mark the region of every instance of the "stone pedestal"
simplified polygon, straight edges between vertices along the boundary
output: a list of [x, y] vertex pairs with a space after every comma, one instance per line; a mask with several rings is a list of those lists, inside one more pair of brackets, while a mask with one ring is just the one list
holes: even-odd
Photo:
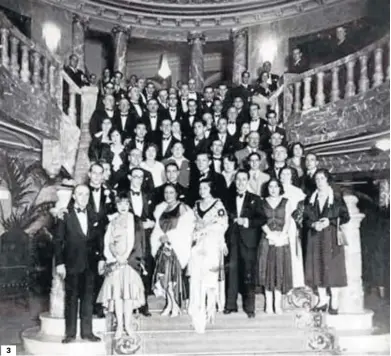
[[248, 32], [247, 29], [242, 29], [238, 30], [232, 30], [231, 34], [233, 47], [233, 54], [232, 81], [233, 85], [239, 85], [241, 82], [241, 76], [243, 72], [247, 70], [247, 51], [248, 53], [247, 44], [247, 36]]
[[188, 37], [188, 42], [191, 47], [191, 51], [189, 73], [189, 78], [193, 78], [196, 83], [196, 91], [202, 91], [204, 86], [204, 59], [203, 46], [205, 43], [205, 37], [203, 33], [191, 32]]
[[127, 44], [131, 29], [119, 26], [115, 26], [112, 30], [114, 42], [114, 71], [120, 71], [123, 75], [123, 79], [125, 82], [126, 74], [126, 64], [127, 48], [128, 50]]
[[79, 58], [78, 68], [84, 72], [85, 70], [85, 29], [88, 23], [87, 18], [80, 16], [76, 14], [73, 16], [72, 29], [72, 52]]

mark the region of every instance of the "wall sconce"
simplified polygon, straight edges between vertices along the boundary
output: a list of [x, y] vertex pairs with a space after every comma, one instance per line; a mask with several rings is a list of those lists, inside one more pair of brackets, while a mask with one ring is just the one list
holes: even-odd
[[277, 40], [271, 38], [264, 41], [260, 44], [259, 50], [261, 55], [262, 61], [263, 62], [268, 61], [272, 63], [277, 54], [277, 50], [278, 48], [277, 44]]
[[48, 22], [43, 25], [42, 34], [44, 40], [46, 45], [50, 52], [54, 53], [56, 50], [60, 42], [61, 38], [61, 31], [59, 27], [55, 24], [51, 22]]
[[163, 54], [161, 59], [160, 68], [158, 72], [158, 74], [161, 78], [166, 79], [171, 76], [171, 70], [170, 70], [168, 61], [167, 56], [166, 54]]

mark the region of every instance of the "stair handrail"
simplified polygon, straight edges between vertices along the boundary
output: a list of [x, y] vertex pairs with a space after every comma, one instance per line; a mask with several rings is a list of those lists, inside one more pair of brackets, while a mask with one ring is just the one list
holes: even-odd
[[[332, 71], [332, 86], [330, 94], [330, 101], [334, 102], [342, 98], [340, 96], [338, 71], [342, 66], [346, 66], [346, 73], [347, 79], [345, 89], [345, 97], [350, 97], [356, 94], [354, 71], [355, 63], [359, 60], [360, 64], [359, 93], [365, 92], [369, 89], [371, 80], [368, 77], [367, 63], [371, 54], [374, 53], [374, 61], [373, 88], [382, 84], [384, 79], [389, 80], [389, 66], [387, 66], [386, 76], [384, 76], [383, 69], [383, 48], [390, 45], [390, 34], [388, 33], [378, 40], [367, 46], [357, 51], [335, 61], [322, 65], [299, 74], [287, 73], [283, 74], [284, 92], [284, 121], [287, 121], [292, 111], [297, 112], [306, 111], [315, 107], [319, 107], [325, 104], [325, 98], [323, 84], [323, 76], [325, 72]], [[317, 92], [315, 98], [311, 97], [311, 82], [314, 75], [316, 78]], [[304, 96], [302, 99], [300, 88], [304, 82]], [[315, 105], [311, 104], [314, 98]]]
[[69, 91], [74, 93], [77, 94], [81, 95], [82, 94], [82, 90], [81, 89], [72, 79], [66, 72], [65, 70], [62, 70], [62, 74], [64, 81], [68, 83], [69, 87]]

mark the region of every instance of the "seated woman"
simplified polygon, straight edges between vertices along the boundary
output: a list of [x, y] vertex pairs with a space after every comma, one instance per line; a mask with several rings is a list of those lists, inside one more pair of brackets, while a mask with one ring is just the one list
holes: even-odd
[[134, 251], [137, 250], [137, 254], [141, 257], [142, 253], [141, 248], [141, 239], [137, 239], [136, 235], [137, 233], [135, 217], [129, 212], [130, 204], [128, 196], [121, 193], [116, 199], [116, 204], [118, 213], [108, 225], [104, 240], [104, 255], [106, 259], [105, 268], [105, 278], [97, 299], [97, 302], [102, 304], [105, 308], [111, 311], [115, 311], [117, 322], [117, 328], [115, 334], [115, 338], [121, 338], [124, 327], [129, 336], [132, 332], [132, 317], [133, 311], [145, 304], [144, 287], [140, 276], [137, 271], [129, 265], [129, 261], [132, 257]]
[[150, 172], [152, 176], [155, 188], [160, 186], [164, 183], [165, 179], [165, 170], [164, 165], [160, 162], [156, 160], [157, 155], [158, 151], [158, 148], [156, 144], [150, 143], [147, 147], [145, 153], [145, 161], [141, 162], [140, 167]]
[[304, 287], [303, 253], [302, 255], [302, 225], [305, 195], [301, 189], [297, 187], [298, 175], [296, 169], [289, 167], [285, 167], [280, 170], [279, 177], [284, 189], [284, 198], [288, 199], [288, 203], [292, 212], [291, 220], [288, 231], [290, 248], [291, 249], [292, 277], [293, 288]]
[[182, 142], [176, 142], [173, 146], [171, 150], [172, 156], [163, 161], [163, 164], [166, 165], [172, 162], [176, 163], [179, 168], [180, 174], [179, 172], [178, 183], [187, 188], [189, 187], [190, 173], [190, 163], [188, 159], [184, 157], [184, 151], [185, 153], [184, 147]]
[[[347, 280], [345, 262], [344, 242], [338, 232], [340, 226], [349, 222], [350, 218], [346, 204], [342, 197], [336, 195], [331, 186], [331, 174], [325, 169], [318, 169], [315, 174], [316, 191], [306, 200], [304, 209], [303, 222], [307, 232], [307, 241], [305, 271], [305, 281], [306, 285], [318, 290], [319, 301], [314, 310], [324, 312], [328, 310], [330, 314], [338, 314], [339, 298], [339, 288], [347, 286]], [[326, 292], [327, 287], [330, 289], [331, 298], [330, 303]]]
[[116, 181], [117, 177], [121, 177], [123, 175], [123, 171], [127, 169], [128, 164], [128, 160], [127, 153], [125, 147], [122, 142], [121, 134], [117, 128], [112, 128], [109, 133], [110, 138], [112, 143], [108, 146], [105, 146], [102, 151], [102, 159], [109, 163], [110, 163], [112, 171], [112, 180]]
[[88, 156], [91, 162], [98, 162], [102, 157], [102, 153], [104, 149], [108, 149], [111, 143], [110, 132], [112, 127], [112, 123], [111, 118], [107, 117], [102, 120], [101, 131], [95, 134], [90, 144], [88, 152]]
[[264, 187], [266, 183], [270, 180], [270, 175], [265, 173], [261, 171], [261, 156], [255, 152], [250, 154], [247, 158], [247, 166], [248, 164], [250, 178], [248, 184], [248, 191], [261, 197], [264, 196]]
[[194, 215], [192, 210], [187, 206], [178, 200], [178, 193], [174, 185], [169, 183], [165, 186], [164, 193], [164, 201], [156, 207], [154, 214], [156, 221], [151, 237], [151, 251], [152, 255], [155, 259], [155, 270], [153, 276], [153, 288], [156, 296], [163, 296], [166, 300], [166, 305], [161, 314], [165, 316], [170, 315], [174, 317], [179, 315], [187, 297], [183, 277], [183, 271], [187, 266], [189, 260], [190, 254], [192, 234], [194, 229]]
[[300, 182], [301, 178], [304, 174], [305, 167], [304, 150], [304, 146], [299, 142], [295, 142], [290, 145], [288, 153], [287, 165], [294, 168], [297, 171], [298, 175], [299, 181], [293, 183], [297, 186], [301, 186]]
[[268, 196], [263, 200], [262, 211], [268, 222], [262, 228], [263, 235], [259, 247], [259, 284], [265, 288], [265, 300], [266, 302], [265, 313], [272, 313], [274, 300], [274, 311], [277, 315], [282, 313], [282, 307], [281, 303], [282, 295], [288, 293], [292, 288], [292, 279], [291, 256], [288, 233], [289, 229], [291, 212], [287, 203], [288, 201], [283, 197], [284, 191], [282, 185], [276, 178], [272, 178], [266, 185]]
[[224, 234], [228, 227], [228, 217], [222, 202], [212, 196], [212, 182], [204, 180], [200, 182], [199, 191], [201, 199], [196, 202], [194, 209], [196, 220], [195, 230], [193, 236], [193, 245], [188, 270], [190, 277], [190, 283], [189, 314], [192, 318], [192, 322], [197, 332], [201, 333], [205, 331], [207, 321], [212, 322], [214, 321], [216, 310], [220, 311], [224, 310], [225, 300], [224, 267], [224, 257], [228, 252], [225, 242]]

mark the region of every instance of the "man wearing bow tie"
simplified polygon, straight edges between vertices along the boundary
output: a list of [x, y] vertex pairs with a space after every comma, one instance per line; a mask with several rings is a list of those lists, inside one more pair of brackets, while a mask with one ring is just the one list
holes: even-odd
[[272, 165], [264, 172], [267, 174], [271, 177], [274, 178], [279, 179], [279, 175], [281, 170], [287, 166], [286, 161], [288, 157], [287, 147], [280, 145], [280, 146], [274, 147], [272, 155]]
[[235, 155], [241, 168], [244, 168], [244, 165], [245, 161], [249, 155], [251, 153], [255, 152], [259, 154], [261, 158], [261, 170], [263, 171], [268, 168], [267, 156], [266, 153], [259, 149], [260, 140], [260, 136], [258, 132], [254, 131], [251, 131], [247, 137], [247, 147], [238, 151], [236, 151]]
[[148, 140], [152, 142], [156, 142], [158, 138], [160, 132], [160, 128], [162, 117], [164, 115], [159, 115], [158, 110], [159, 107], [156, 99], [152, 99], [148, 101], [147, 108], [147, 113], [143, 116], [142, 120], [145, 124], [148, 132], [147, 137]]
[[211, 139], [211, 141], [215, 140], [219, 140], [222, 142], [223, 146], [223, 155], [230, 153], [233, 153], [235, 145], [235, 138], [231, 136], [228, 132], [228, 120], [224, 117], [222, 117], [218, 120], [217, 125], [217, 132], [212, 135], [210, 139]]
[[212, 164], [211, 166], [213, 170], [217, 173], [221, 174], [221, 173], [223, 169], [223, 165], [222, 161], [223, 157], [222, 152], [223, 154], [223, 143], [218, 139], [216, 139], [212, 141], [211, 149], [212, 155]]
[[214, 121], [214, 125], [217, 126], [218, 122], [218, 121], [223, 115], [222, 111], [223, 109], [223, 105], [221, 99], [217, 98], [215, 98], [213, 102], [213, 107], [212, 109]]
[[114, 105], [115, 107], [115, 100], [113, 95], [106, 95], [103, 101], [104, 107], [104, 111], [97, 109], [92, 114], [89, 125], [89, 130], [92, 137], [101, 130], [101, 128], [102, 122], [105, 117], [108, 117], [113, 121], [115, 110]]
[[210, 145], [210, 141], [205, 137], [205, 132], [206, 128], [205, 126], [205, 122], [199, 119], [196, 119], [193, 124], [193, 133], [194, 135], [189, 138], [185, 141], [186, 157], [193, 163], [198, 153], [204, 153], [209, 152]]
[[133, 87], [128, 91], [128, 96], [130, 100], [130, 106], [129, 111], [130, 115], [132, 118], [132, 122], [136, 122], [140, 121], [144, 114], [144, 108], [145, 107], [140, 104], [140, 89], [137, 87]]
[[137, 149], [143, 153], [141, 154], [145, 154], [146, 149], [149, 143], [150, 142], [146, 139], [147, 133], [146, 125], [143, 121], [138, 121], [136, 124], [134, 131], [134, 139], [130, 141], [127, 145], [127, 149], [130, 151], [134, 149]]
[[196, 82], [194, 78], [190, 78], [188, 82], [188, 91], [189, 89], [188, 96], [188, 100], [190, 100], [191, 99], [196, 101], [198, 107], [199, 104], [200, 106], [201, 100], [201, 95], [200, 93], [196, 91]]
[[202, 113], [206, 113], [206, 112], [214, 114], [213, 113], [213, 104], [214, 92], [212, 87], [210, 86], [206, 86], [204, 89], [203, 98], [201, 104], [201, 109]]
[[130, 139], [134, 131], [136, 125], [136, 121], [131, 116], [129, 111], [130, 107], [130, 104], [127, 98], [122, 98], [119, 102], [119, 110], [114, 115], [113, 122], [113, 126], [118, 129], [121, 134], [122, 142], [126, 145], [125, 141]]
[[235, 175], [236, 194], [227, 198], [227, 209], [229, 216], [230, 223], [227, 233], [229, 256], [228, 255], [229, 264], [227, 296], [224, 314], [229, 314], [238, 311], [237, 302], [237, 297], [239, 292], [241, 293], [243, 302], [243, 309], [249, 318], [255, 318], [255, 281], [257, 261], [257, 255], [258, 245], [261, 233], [261, 227], [265, 221], [262, 212], [261, 201], [258, 196], [247, 191], [249, 177], [249, 173], [244, 170], [239, 170]]
[[237, 140], [238, 140], [240, 133], [240, 126], [237, 122], [237, 115], [238, 117], [237, 111], [235, 107], [232, 106], [228, 108], [227, 113], [227, 117], [228, 121], [227, 130], [229, 134]]
[[122, 98], [126, 98], [126, 92], [123, 88], [123, 73], [119, 71], [115, 71], [117, 72], [114, 72], [114, 95], [116, 103], [120, 103], [119, 102]]
[[171, 155], [171, 150], [173, 146], [178, 140], [175, 139], [172, 135], [171, 129], [172, 127], [172, 122], [170, 118], [168, 117], [164, 117], [161, 121], [160, 129], [161, 133], [159, 138], [156, 142], [157, 145], [159, 149], [158, 152], [157, 159], [160, 161], [169, 158]]
[[61, 342], [66, 343], [72, 342], [76, 339], [77, 323], [78, 302], [80, 298], [80, 310], [79, 308], [81, 338], [93, 342], [97, 342], [101, 339], [94, 335], [92, 329], [93, 300], [94, 292], [94, 280], [98, 270], [102, 270], [104, 266], [102, 230], [97, 215], [87, 207], [90, 195], [89, 187], [85, 185], [79, 185], [75, 187], [73, 194], [74, 204], [70, 211], [58, 219], [57, 232], [53, 238], [56, 273], [65, 280], [65, 337]]
[[167, 89], [160, 89], [157, 96], [158, 105], [159, 105], [158, 111], [161, 112], [165, 112], [166, 109], [167, 111], [168, 105], [168, 93]]
[[251, 86], [250, 81], [250, 73], [247, 71], [243, 71], [241, 77], [241, 81], [240, 85], [234, 88], [232, 88], [231, 93], [231, 97], [233, 98], [237, 97], [241, 97], [245, 106], [249, 103], [255, 89]]
[[174, 94], [170, 94], [168, 100], [168, 107], [164, 112], [165, 116], [170, 118], [172, 121], [176, 121], [181, 122], [182, 116], [182, 111], [179, 106], [178, 103], [178, 99], [176, 95]]
[[142, 261], [144, 269], [141, 276], [144, 284], [146, 304], [139, 310], [143, 315], [148, 317], [151, 316], [148, 305], [147, 298], [151, 291], [151, 285], [154, 266], [154, 262], [151, 254], [150, 237], [151, 231], [154, 226], [152, 204], [152, 200], [151, 195], [144, 192], [142, 188], [144, 177], [144, 170], [138, 167], [134, 167], [129, 173], [128, 178], [130, 182], [129, 196], [130, 198], [130, 211], [143, 222], [143, 227], [145, 231], [144, 241], [142, 243], [143, 257]]
[[308, 152], [305, 157], [305, 167], [306, 169], [302, 178], [302, 189], [306, 195], [311, 195], [316, 189], [316, 185], [314, 177], [316, 172], [318, 168], [319, 162], [315, 153], [311, 152]]
[[195, 121], [199, 119], [200, 117], [197, 110], [197, 104], [195, 100], [193, 99], [189, 99], [187, 103], [187, 105], [188, 111], [183, 114], [183, 119], [181, 122], [181, 128], [183, 136], [187, 139], [194, 137], [193, 126]]

